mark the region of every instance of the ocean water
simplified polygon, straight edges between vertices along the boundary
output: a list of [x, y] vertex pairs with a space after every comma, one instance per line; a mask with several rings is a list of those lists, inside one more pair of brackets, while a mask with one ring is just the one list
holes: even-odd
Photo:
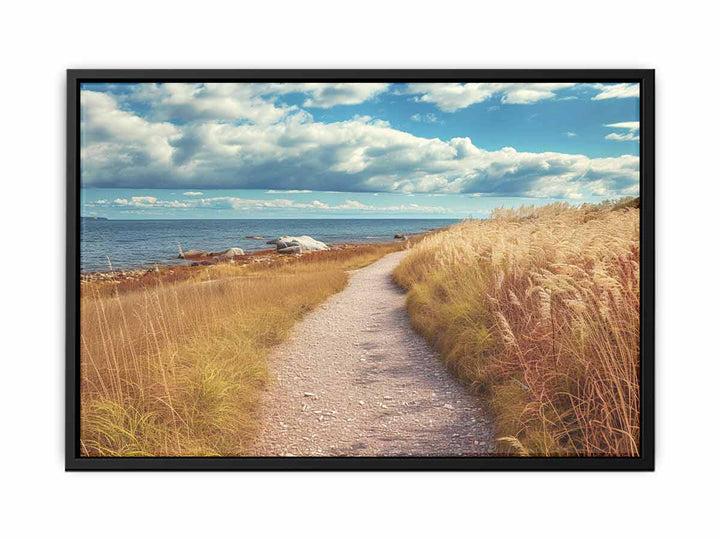
[[[307, 235], [329, 244], [346, 242], [373, 243], [392, 241], [395, 233], [413, 234], [447, 226], [458, 221], [445, 219], [282, 219], [278, 220], [81, 220], [81, 272], [109, 270], [109, 261], [114, 269], [127, 269], [144, 267], [156, 264], [177, 264], [177, 242], [184, 250], [199, 249], [210, 251], [218, 251], [234, 247], [241, 247], [246, 253], [271, 248], [265, 241], [285, 235]], [[263, 240], [246, 239], [245, 236], [264, 236]]]

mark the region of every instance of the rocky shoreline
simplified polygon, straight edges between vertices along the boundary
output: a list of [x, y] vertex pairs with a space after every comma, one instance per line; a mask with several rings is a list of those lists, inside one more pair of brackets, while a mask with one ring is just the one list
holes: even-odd
[[[202, 267], [211, 266], [219, 264], [233, 264], [243, 267], [251, 265], [268, 265], [284, 260], [304, 257], [314, 252], [312, 251], [287, 250], [284, 248], [276, 249], [263, 250], [229, 257], [214, 257], [215, 253], [205, 252], [199, 257], [188, 258], [184, 257], [156, 263], [151, 267], [89, 272], [81, 273], [80, 279], [81, 283], [106, 283], [139, 282], [149, 279], [153, 279], [159, 275], [170, 276], [177, 273], [186, 273]], [[328, 245], [328, 251], [354, 249], [369, 245], [365, 243], [342, 243]]]

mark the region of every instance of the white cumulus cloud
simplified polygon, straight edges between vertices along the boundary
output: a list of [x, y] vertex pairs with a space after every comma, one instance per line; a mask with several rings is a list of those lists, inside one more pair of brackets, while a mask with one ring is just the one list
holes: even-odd
[[574, 86], [574, 83], [414, 83], [408, 85], [406, 92], [410, 94], [419, 94], [418, 101], [432, 103], [445, 112], [453, 112], [484, 101], [493, 96], [500, 96], [502, 103], [515, 104], [529, 104], [555, 97], [556, 91]]
[[625, 122], [619, 122], [605, 125], [604, 127], [626, 130], [622, 133], [612, 132], [606, 135], [605, 139], [609, 140], [624, 141], [639, 141], [639, 133], [640, 123], [637, 121], [629, 121]]
[[617, 84], [597, 84], [593, 86], [601, 91], [591, 99], [595, 100], [615, 99], [630, 98], [639, 98], [639, 84], [635, 83], [619, 83]]
[[295, 93], [304, 93], [308, 96], [302, 105], [306, 107], [329, 108], [339, 105], [352, 105], [362, 103], [386, 91], [390, 87], [389, 83], [278, 83], [269, 85], [269, 91], [280, 94]]

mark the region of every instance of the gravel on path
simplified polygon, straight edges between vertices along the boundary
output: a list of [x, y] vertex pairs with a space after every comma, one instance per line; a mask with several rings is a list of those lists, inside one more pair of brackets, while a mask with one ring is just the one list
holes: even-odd
[[275, 350], [270, 359], [271, 381], [261, 400], [261, 413], [264, 424], [252, 454], [260, 456], [470, 456], [491, 454], [495, 451], [491, 425], [485, 413], [486, 407], [445, 369], [438, 356], [412, 328], [404, 306], [405, 294], [392, 280], [392, 271], [408, 251], [391, 253], [369, 266], [352, 272], [348, 286], [298, 323], [289, 339]]

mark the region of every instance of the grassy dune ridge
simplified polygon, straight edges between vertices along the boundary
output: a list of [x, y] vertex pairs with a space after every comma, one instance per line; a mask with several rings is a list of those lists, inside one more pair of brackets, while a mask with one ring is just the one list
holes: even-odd
[[285, 338], [295, 322], [331, 295], [343, 289], [347, 282], [346, 270], [362, 267], [403, 246], [399, 243], [313, 253], [299, 257], [280, 257], [268, 265], [251, 265], [241, 268], [232, 264], [159, 272], [154, 282], [82, 283], [81, 309], [81, 451], [88, 456], [177, 455], [240, 455], [245, 453], [257, 427], [255, 413], [260, 390], [267, 381], [266, 359], [271, 348]]
[[414, 326], [438, 348], [447, 366], [462, 379], [488, 396], [495, 415], [497, 434], [507, 452], [523, 455], [639, 455], [639, 212], [636, 199], [614, 204], [573, 206], [562, 204], [495, 211], [489, 220], [466, 221], [422, 240], [394, 271], [394, 279], [409, 292], [407, 304]]

